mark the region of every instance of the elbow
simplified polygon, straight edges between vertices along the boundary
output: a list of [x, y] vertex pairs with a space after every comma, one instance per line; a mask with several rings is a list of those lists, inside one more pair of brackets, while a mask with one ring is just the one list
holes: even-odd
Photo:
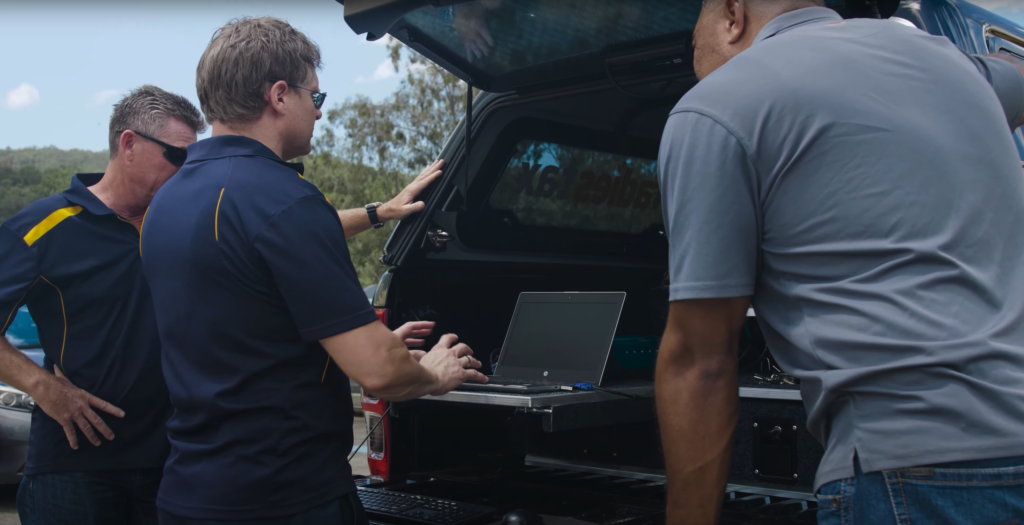
[[708, 387], [735, 382], [738, 374], [738, 365], [736, 353], [731, 351], [730, 347], [723, 345], [711, 351], [695, 351], [683, 348], [674, 351], [663, 349], [663, 353], [659, 357], [657, 365], [657, 375], [665, 379], [673, 378], [684, 381], [688, 384], [702, 385]]
[[691, 379], [703, 385], [711, 386], [734, 382], [738, 374], [736, 361], [730, 360], [714, 360], [716, 361], [705, 363], [699, 363], [693, 368]]

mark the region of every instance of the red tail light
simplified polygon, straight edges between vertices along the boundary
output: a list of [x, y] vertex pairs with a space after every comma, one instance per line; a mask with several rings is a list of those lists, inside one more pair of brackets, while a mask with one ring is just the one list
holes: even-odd
[[[367, 457], [369, 469], [372, 476], [378, 476], [386, 480], [388, 479], [388, 422], [386, 418], [371, 434], [367, 442]], [[387, 408], [385, 401], [368, 397], [365, 390], [363, 390], [361, 403], [365, 420], [366, 426], [368, 432], [379, 422]]]
[[375, 312], [380, 321], [387, 326], [388, 322], [388, 316], [387, 309], [383, 308], [375, 308]]

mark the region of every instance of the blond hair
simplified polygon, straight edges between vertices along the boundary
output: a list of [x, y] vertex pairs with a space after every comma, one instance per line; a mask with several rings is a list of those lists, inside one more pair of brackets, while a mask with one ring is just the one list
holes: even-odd
[[302, 85], [314, 71], [321, 67], [321, 56], [319, 47], [301, 32], [282, 20], [274, 17], [233, 19], [215, 33], [199, 62], [196, 75], [196, 87], [202, 110], [208, 122], [245, 123], [258, 119], [267, 105], [266, 92], [272, 81], [282, 80], [295, 85]]

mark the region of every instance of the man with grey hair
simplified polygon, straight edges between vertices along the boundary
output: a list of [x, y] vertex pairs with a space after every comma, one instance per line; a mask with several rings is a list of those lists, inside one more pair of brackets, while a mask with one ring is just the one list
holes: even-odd
[[168, 449], [165, 423], [172, 410], [160, 366], [160, 346], [150, 292], [143, 275], [139, 249], [140, 233], [145, 212], [156, 191], [174, 174], [185, 160], [186, 148], [207, 127], [197, 109], [184, 98], [147, 84], [131, 92], [115, 105], [109, 128], [110, 161], [104, 174], [75, 174], [67, 191], [36, 201], [0, 225], [0, 314], [2, 336], [19, 306], [27, 305], [37, 325], [47, 367], [40, 368], [0, 337], [0, 380], [29, 394], [37, 405], [32, 418], [28, 457], [18, 495], [18, 511], [25, 525], [90, 524], [156, 524], [155, 499]]
[[1016, 523], [1024, 514], [1024, 267], [1024, 180], [1011, 131], [1023, 124], [1024, 74], [1008, 57], [967, 56], [946, 39], [889, 20], [846, 20], [812, 0], [708, 0], [694, 29], [695, 71], [700, 81], [672, 110], [662, 139], [659, 166], [670, 252], [670, 316], [656, 368], [657, 405], [668, 474], [669, 523], [715, 524], [728, 474], [737, 414], [737, 337], [751, 302], [773, 354], [785, 370], [800, 379], [809, 432], [827, 448], [815, 478], [821, 524], [917, 524]]
[[381, 400], [398, 401], [447, 392], [467, 380], [486, 381], [471, 350], [449, 333], [428, 353], [409, 351], [403, 338], [430, 333], [431, 323], [413, 323], [390, 333], [378, 319], [359, 286], [344, 238], [389, 218], [400, 218], [423, 207], [412, 198], [440, 173], [440, 163], [434, 163], [390, 206], [336, 212], [321, 192], [302, 177], [303, 165], [286, 161], [307, 154], [323, 100], [316, 72], [320, 65], [319, 49], [307, 37], [280, 19], [268, 18], [233, 20], [216, 33], [199, 62], [196, 83], [202, 108], [213, 127], [212, 137], [190, 146], [186, 165], [153, 199], [141, 237], [144, 269], [153, 294], [163, 351], [163, 369], [175, 411], [167, 425], [172, 448], [157, 501], [162, 525], [233, 523], [343, 525], [366, 522], [346, 458], [353, 445], [349, 376]]

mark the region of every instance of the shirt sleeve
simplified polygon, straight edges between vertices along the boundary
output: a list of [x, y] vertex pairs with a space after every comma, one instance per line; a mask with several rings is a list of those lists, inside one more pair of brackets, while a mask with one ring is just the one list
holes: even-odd
[[254, 240], [254, 246], [267, 264], [303, 339], [309, 342], [320, 340], [366, 325], [378, 319], [363, 291], [351, 260], [341, 223], [336, 211], [321, 197], [310, 196], [301, 199], [275, 215], [264, 229]]
[[17, 310], [24, 302], [29, 290], [39, 277], [34, 255], [31, 249], [22, 238], [5, 225], [0, 225], [0, 283], [0, 338], [5, 334], [13, 321]]
[[1002, 106], [1011, 129], [1016, 129], [1024, 116], [1024, 78], [1018, 68], [1003, 60], [991, 57], [979, 55], [968, 55], [971, 60], [993, 88]]
[[664, 219], [670, 246], [670, 301], [752, 296], [756, 280], [760, 232], [758, 216], [759, 212], [757, 186], [754, 169], [746, 151], [733, 134], [713, 119], [699, 113], [685, 112], [672, 113], [665, 128], [659, 154], [659, 177], [662, 193]]

